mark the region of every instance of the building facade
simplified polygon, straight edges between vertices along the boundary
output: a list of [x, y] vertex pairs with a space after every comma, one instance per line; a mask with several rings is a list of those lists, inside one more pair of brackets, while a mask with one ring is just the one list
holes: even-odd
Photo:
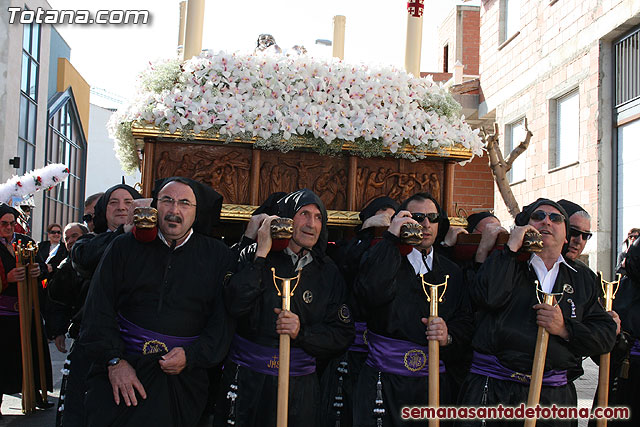
[[[585, 251], [590, 267], [611, 276], [617, 247], [629, 227], [637, 225], [640, 204], [631, 190], [640, 177], [640, 150], [637, 143], [640, 137], [640, 56], [638, 33], [640, 26], [640, 3], [632, 0], [597, 1], [593, 0], [540, 1], [526, 0], [483, 0], [480, 7], [480, 92], [477, 119], [486, 123], [499, 123], [503, 152], [508, 152], [524, 138], [524, 118], [533, 135], [528, 149], [515, 163], [509, 177], [512, 190], [521, 208], [539, 197], [571, 200], [581, 205], [591, 214], [594, 236], [588, 243]], [[495, 206], [497, 215], [507, 224], [513, 221], [496, 189]]]
[[52, 163], [64, 163], [71, 171], [69, 179], [51, 191], [36, 194], [31, 201], [34, 205], [31, 210], [31, 234], [37, 240], [42, 239], [47, 224], [56, 222], [63, 224], [81, 219], [84, 195], [89, 107], [89, 86], [69, 62], [70, 48], [53, 26], [33, 22], [29, 24], [9, 23], [9, 7], [17, 7], [25, 10], [50, 9], [48, 2], [41, 0], [11, 1], [0, 12], [0, 96], [0, 136], [3, 142], [0, 146], [0, 183], [5, 182], [14, 175], [21, 175]]

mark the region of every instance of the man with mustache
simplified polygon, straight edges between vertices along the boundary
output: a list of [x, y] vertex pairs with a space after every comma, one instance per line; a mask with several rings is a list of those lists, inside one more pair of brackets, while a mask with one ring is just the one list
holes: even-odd
[[221, 361], [227, 352], [231, 337], [232, 324], [227, 317], [222, 296], [222, 281], [235, 264], [235, 257], [225, 245], [212, 237], [222, 206], [222, 196], [209, 187], [190, 179], [175, 177], [157, 181], [152, 206], [158, 206], [157, 236], [152, 240], [136, 238], [136, 231], [118, 236], [106, 251], [96, 271], [88, 294], [82, 328], [81, 339], [92, 361], [85, 402], [87, 407], [87, 426], [196, 426], [206, 404], [208, 385], [207, 369]]
[[[446, 234], [449, 227], [448, 217], [430, 193], [416, 193], [403, 202], [382, 239], [364, 254], [354, 286], [355, 295], [366, 314], [369, 354], [358, 379], [357, 394], [354, 404], [354, 426], [403, 425], [402, 408], [409, 406], [428, 406], [428, 340], [437, 340], [440, 345], [440, 404], [453, 406], [457, 393], [457, 379], [463, 378], [458, 365], [471, 336], [473, 321], [463, 282], [462, 271], [450, 260], [434, 251], [434, 244]], [[439, 284], [445, 282], [445, 275], [449, 276], [444, 300], [439, 304], [439, 316], [429, 322], [429, 304], [425, 295], [420, 274], [426, 283]], [[415, 248], [401, 244], [399, 237], [403, 224], [418, 223], [422, 226], [423, 239]]]
[[[472, 342], [474, 352], [471, 371], [462, 387], [460, 404], [467, 406], [494, 406], [500, 404], [518, 406], [527, 400], [538, 327], [542, 326], [550, 333], [540, 400], [540, 406], [577, 406], [577, 396], [573, 380], [582, 375], [581, 358], [610, 351], [615, 342], [616, 324], [597, 301], [600, 293], [590, 269], [561, 256], [569, 230], [568, 215], [562, 206], [548, 199], [538, 199], [516, 216], [516, 224], [504, 249], [491, 253], [480, 268], [470, 289], [470, 296], [478, 311], [478, 322]], [[520, 258], [519, 253], [526, 231], [540, 232], [544, 247], [541, 252]], [[577, 420], [538, 420], [539, 425], [577, 425]], [[555, 306], [538, 303], [542, 293], [557, 293]], [[467, 420], [458, 424], [465, 426], [480, 426], [485, 420]], [[486, 420], [487, 426], [500, 426], [509, 424], [504, 420]]]
[[[268, 216], [259, 229], [256, 243], [241, 251], [238, 271], [225, 287], [225, 302], [230, 313], [239, 323], [223, 372], [222, 387], [217, 403], [215, 425], [228, 425], [227, 422], [244, 427], [276, 425], [279, 337], [285, 334], [291, 337], [291, 360], [289, 384], [288, 423], [292, 426], [316, 426], [319, 387], [316, 371], [316, 358], [333, 356], [345, 350], [353, 340], [354, 328], [349, 309], [346, 304], [346, 287], [337, 267], [325, 253], [327, 242], [327, 214], [321, 199], [310, 190], [304, 189], [289, 194], [278, 201], [278, 216], [293, 219], [293, 234], [284, 251], [273, 248], [269, 225], [276, 216]], [[291, 298], [291, 311], [281, 311], [282, 299], [275, 288], [272, 267], [278, 277], [293, 278], [300, 272], [299, 282], [292, 281], [292, 288], [296, 290]]]

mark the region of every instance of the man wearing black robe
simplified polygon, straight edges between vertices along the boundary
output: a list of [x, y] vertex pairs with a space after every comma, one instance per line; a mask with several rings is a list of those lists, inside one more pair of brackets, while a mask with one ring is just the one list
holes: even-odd
[[154, 203], [158, 208], [158, 233], [155, 239], [148, 241], [138, 240], [134, 232], [118, 236], [106, 251], [94, 275], [87, 299], [80, 340], [85, 346], [93, 362], [88, 380], [86, 403], [89, 426], [195, 426], [206, 404], [208, 384], [206, 369], [220, 362], [226, 354], [232, 334], [232, 325], [226, 314], [222, 297], [222, 281], [235, 262], [230, 250], [219, 241], [212, 238], [213, 225], [219, 217], [223, 198], [210, 188], [196, 181], [175, 177], [159, 181], [154, 191]]
[[340, 270], [345, 280], [348, 291], [348, 305], [351, 309], [355, 325], [356, 336], [354, 342], [345, 353], [336, 358], [331, 359], [321, 373], [321, 404], [320, 425], [334, 427], [338, 421], [341, 427], [349, 427], [353, 425], [353, 401], [356, 395], [356, 387], [360, 372], [368, 356], [368, 348], [366, 342], [366, 317], [364, 309], [357, 299], [353, 291], [354, 283], [358, 274], [361, 259], [364, 254], [375, 242], [379, 241], [382, 233], [389, 226], [391, 218], [395, 213], [399, 206], [397, 202], [386, 196], [380, 196], [372, 201], [360, 212], [359, 217], [362, 224], [357, 227], [355, 236], [350, 239], [341, 241], [329, 246], [328, 253]]
[[[94, 272], [106, 249], [113, 240], [124, 233], [130, 210], [135, 200], [140, 199], [141, 195], [133, 188], [125, 184], [118, 184], [107, 189], [97, 200], [93, 209], [92, 223], [96, 234], [84, 234], [77, 239], [70, 250], [70, 254], [66, 261], [65, 278], [54, 283], [53, 290], [57, 301], [71, 302], [74, 307], [68, 330], [69, 336], [74, 340], [65, 364], [68, 373], [65, 378], [59, 404], [63, 409], [58, 415], [58, 423], [63, 422], [65, 427], [86, 427], [84, 399], [86, 388], [86, 380], [90, 364], [84, 347], [78, 339], [84, 308], [84, 304]], [[59, 288], [63, 283], [67, 285], [63, 289]]]
[[[626, 254], [626, 274], [622, 278], [617, 292], [613, 301], [613, 313], [619, 314], [620, 329], [615, 346], [611, 353], [608, 406], [613, 407], [623, 406], [630, 408], [630, 418], [626, 420], [609, 419], [607, 426], [637, 426], [640, 419], [640, 368], [640, 248], [638, 238], [630, 244]], [[598, 388], [594, 397], [594, 406], [595, 408], [600, 390]], [[589, 420], [589, 426], [596, 426], [595, 420]], [[599, 362], [599, 357], [593, 357], [594, 361]]]
[[[364, 304], [367, 317], [369, 356], [360, 374], [354, 408], [354, 426], [375, 426], [380, 419], [384, 425], [403, 425], [402, 408], [406, 406], [428, 406], [428, 340], [438, 340], [440, 344], [440, 405], [451, 405], [455, 403], [456, 377], [461, 377], [459, 356], [468, 345], [472, 333], [473, 321], [460, 269], [451, 261], [432, 250], [437, 237], [446, 234], [449, 222], [446, 214], [429, 193], [418, 193], [403, 202], [382, 239], [364, 254], [355, 286], [355, 292], [359, 302]], [[428, 323], [429, 306], [419, 274], [423, 274], [424, 281], [435, 285], [445, 283], [445, 275], [449, 275], [447, 288], [443, 300], [439, 305], [439, 316]], [[423, 226], [423, 240], [414, 249], [401, 244], [399, 236], [402, 225], [417, 222]], [[414, 425], [427, 425], [426, 421]]]
[[[274, 426], [276, 422], [277, 390], [278, 375], [277, 360], [280, 334], [291, 336], [291, 357], [288, 423], [292, 426], [316, 426], [318, 391], [315, 357], [332, 357], [345, 349], [353, 341], [354, 331], [349, 309], [346, 304], [346, 289], [337, 267], [325, 254], [327, 242], [327, 213], [320, 198], [310, 190], [304, 189], [289, 194], [278, 202], [279, 216], [294, 219], [293, 236], [284, 250], [271, 250], [270, 223], [275, 216], [267, 217], [258, 231], [258, 242], [241, 251], [239, 272], [233, 276], [225, 288], [225, 301], [232, 316], [238, 319], [238, 328], [223, 371], [223, 385], [216, 410], [215, 425], [227, 425], [228, 419], [239, 427]], [[271, 268], [275, 268], [275, 274], [280, 277], [293, 278], [300, 272], [299, 283], [291, 282], [295, 291], [291, 299], [291, 311], [281, 311], [282, 300], [275, 288]]]
[[[518, 406], [527, 400], [536, 341], [538, 327], [542, 326], [550, 333], [540, 402], [540, 406], [577, 406], [576, 391], [572, 381], [583, 373], [580, 362], [582, 357], [609, 352], [615, 341], [616, 324], [598, 302], [599, 293], [590, 271], [586, 267], [564, 259], [561, 254], [568, 232], [567, 213], [556, 202], [546, 199], [538, 199], [516, 217], [516, 226], [503, 250], [492, 253], [482, 265], [470, 290], [471, 297], [478, 309], [478, 322], [472, 343], [474, 353], [471, 371], [462, 387], [460, 404], [467, 406]], [[541, 233], [543, 244], [542, 252], [519, 259], [518, 250], [522, 247], [525, 231], [536, 230]], [[535, 286], [547, 293], [556, 293], [557, 306], [539, 303], [540, 294]], [[538, 425], [577, 425], [577, 420], [564, 421], [539, 419]], [[482, 426], [482, 420], [460, 422], [456, 425], [471, 426]], [[504, 420], [487, 420], [486, 425], [492, 426], [507, 425]]]
[[[22, 389], [22, 355], [18, 306], [18, 295], [17, 282], [32, 277], [44, 278], [47, 270], [44, 260], [37, 256], [35, 267], [27, 272], [24, 267], [16, 265], [16, 257], [12, 245], [21, 242], [24, 246], [30, 242], [35, 245], [34, 241], [28, 236], [13, 232], [19, 214], [17, 210], [4, 203], [0, 203], [0, 331], [2, 335], [2, 348], [0, 352], [0, 405], [2, 400], [2, 395], [20, 393]], [[41, 390], [36, 335], [34, 325], [32, 332], [33, 369], [35, 386], [37, 390]], [[52, 391], [52, 377], [50, 357], [47, 343], [43, 342], [47, 388]], [[47, 402], [42, 402], [39, 393], [36, 393], [38, 407], [48, 407]], [[41, 302], [44, 297], [42, 286], [38, 286], [38, 292]]]

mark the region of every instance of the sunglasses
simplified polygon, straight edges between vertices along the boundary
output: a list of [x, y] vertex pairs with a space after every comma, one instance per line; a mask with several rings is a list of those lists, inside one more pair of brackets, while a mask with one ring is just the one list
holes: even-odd
[[425, 218], [429, 220], [430, 223], [435, 223], [439, 221], [440, 217], [438, 213], [411, 213], [412, 217], [416, 222], [421, 223], [425, 220]]
[[53, 231], [49, 231], [48, 234], [61, 234], [61, 231], [59, 230], [51, 230]]
[[573, 227], [570, 227], [569, 232], [570, 236], [572, 237], [576, 237], [581, 236], [584, 241], [588, 240], [592, 237], [592, 233], [590, 232], [585, 232], [577, 229]]
[[537, 210], [530, 215], [530, 219], [536, 221], [542, 221], [548, 216], [550, 221], [554, 223], [562, 223], [566, 220], [563, 214], [557, 213], [549, 213], [541, 210]]
[[93, 215], [91, 214], [85, 214], [82, 218], [83, 221], [89, 223], [87, 222], [91, 222], [93, 219]]

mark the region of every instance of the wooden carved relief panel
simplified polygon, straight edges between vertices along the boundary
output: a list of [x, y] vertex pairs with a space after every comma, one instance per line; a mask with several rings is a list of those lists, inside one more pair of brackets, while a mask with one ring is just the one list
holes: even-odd
[[412, 163], [406, 160], [390, 159], [358, 159], [358, 165], [356, 175], [355, 205], [357, 210], [363, 209], [366, 205], [379, 196], [386, 195], [400, 203], [417, 192], [430, 192], [438, 202], [442, 204], [442, 190], [444, 179], [444, 167], [442, 161], [424, 161]]
[[163, 143], [157, 145], [155, 171], [155, 178], [163, 178], [173, 176], [182, 176], [194, 179], [210, 185], [224, 197], [224, 203], [249, 204], [250, 197], [249, 190], [251, 159], [251, 150], [239, 147], [227, 146], [172, 144]]
[[[327, 210], [349, 210], [350, 205], [359, 211], [378, 196], [387, 195], [399, 202], [418, 192], [429, 191], [441, 204], [446, 190], [444, 162], [440, 160], [427, 160], [412, 162], [403, 159], [383, 158], [362, 159], [358, 158], [321, 156], [311, 152], [294, 151], [288, 152], [254, 150], [249, 146], [220, 145], [197, 143], [160, 142], [153, 145], [153, 153], [150, 157], [153, 165], [153, 179], [175, 176], [183, 176], [198, 180], [211, 186], [224, 197], [224, 203], [247, 205], [261, 203], [274, 191], [290, 192], [302, 188], [308, 188], [314, 191], [323, 201]], [[348, 196], [353, 198], [353, 203], [349, 204]]]
[[308, 188], [312, 190], [321, 198], [327, 209], [334, 210], [346, 210], [347, 204], [346, 196], [347, 190], [348, 160], [344, 157], [322, 157], [314, 153], [302, 152], [295, 152], [283, 153], [271, 151], [261, 153], [259, 200], [263, 202], [272, 192], [279, 191], [289, 192], [304, 188]]

